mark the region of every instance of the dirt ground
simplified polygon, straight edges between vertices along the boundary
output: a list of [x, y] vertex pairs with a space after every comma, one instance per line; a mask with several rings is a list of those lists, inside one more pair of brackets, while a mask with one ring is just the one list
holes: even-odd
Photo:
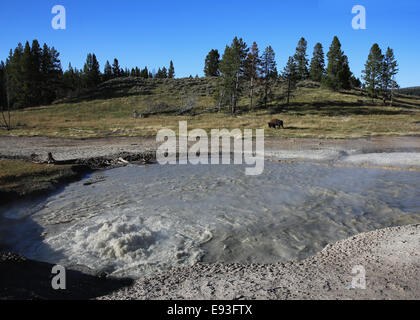
[[[141, 137], [116, 137], [78, 140], [74, 139], [51, 138], [45, 137], [10, 137], [0, 136], [0, 156], [29, 156], [34, 153], [46, 158], [48, 152], [52, 152], [54, 156], [57, 160], [66, 160], [70, 159], [106, 156], [122, 152], [130, 152], [137, 153], [149, 151], [155, 151], [158, 146], [154, 137], [147, 138]], [[408, 136], [404, 137], [378, 137], [358, 139], [305, 139], [269, 137], [265, 139], [265, 151], [286, 150], [304, 150], [308, 151], [312, 150], [352, 150], [358, 153], [391, 152], [420, 152], [420, 136]]]

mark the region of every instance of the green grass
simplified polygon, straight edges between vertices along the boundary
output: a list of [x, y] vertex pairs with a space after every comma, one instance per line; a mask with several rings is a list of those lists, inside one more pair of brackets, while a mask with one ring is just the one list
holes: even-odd
[[[94, 91], [85, 93], [75, 99], [64, 99], [58, 104], [27, 109], [11, 112], [14, 129], [10, 131], [0, 130], [0, 135], [44, 136], [74, 138], [104, 137], [111, 136], [155, 136], [158, 130], [165, 127], [176, 130], [180, 120], [187, 120], [189, 128], [202, 128], [208, 131], [214, 128], [247, 128], [254, 129], [265, 128], [265, 136], [331, 138], [353, 138], [382, 135], [420, 135], [420, 98], [399, 95], [393, 107], [383, 106], [381, 101], [377, 100], [372, 104], [371, 100], [359, 91], [334, 92], [321, 88], [300, 88], [295, 92], [290, 104], [287, 108], [282, 101], [271, 101], [267, 109], [248, 110], [249, 100], [246, 91], [239, 102], [238, 117], [232, 117], [227, 109], [219, 113], [212, 113], [205, 111], [217, 105], [215, 99], [216, 79], [151, 79], [145, 80], [128, 78], [121, 80], [112, 80]], [[173, 109], [182, 109], [187, 97], [193, 97], [197, 103], [194, 109], [195, 116], [191, 115], [178, 116], [174, 113], [154, 115], [144, 119], [132, 119], [132, 113], [134, 109], [141, 113], [148, 113], [156, 104], [165, 103]], [[268, 129], [267, 122], [272, 118], [278, 118], [284, 121], [286, 130]], [[280, 88], [276, 88], [276, 93], [280, 92]]]

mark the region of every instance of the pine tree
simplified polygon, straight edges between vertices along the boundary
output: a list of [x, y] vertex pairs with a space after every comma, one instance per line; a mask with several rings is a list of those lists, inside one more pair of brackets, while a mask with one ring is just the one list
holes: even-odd
[[384, 99], [390, 99], [390, 103], [392, 107], [393, 101], [394, 89], [398, 87], [398, 85], [395, 80], [395, 77], [398, 72], [398, 64], [395, 58], [394, 53], [392, 49], [388, 47], [383, 61], [383, 66], [382, 70], [381, 79], [382, 89], [384, 93]]
[[245, 75], [248, 80], [249, 78], [250, 84], [250, 109], [253, 110], [253, 98], [254, 94], [255, 84], [259, 76], [259, 74], [261, 66], [261, 60], [259, 56], [259, 50], [258, 46], [256, 42], [253, 42], [252, 46], [251, 46], [249, 54], [247, 56], [245, 63]]
[[147, 66], [142, 70], [141, 69], [140, 77], [145, 78], [145, 79], [149, 78], [149, 72]]
[[174, 78], [175, 76], [175, 71], [173, 63], [173, 62], [171, 59], [169, 68], [168, 73], [168, 78]]
[[[33, 40], [31, 50], [31, 66], [30, 71], [28, 76], [30, 79], [30, 95], [29, 97], [30, 101], [30, 105], [38, 105], [41, 103], [48, 103], [50, 99], [45, 99], [45, 91], [42, 90], [44, 86], [45, 80], [48, 80], [43, 75], [43, 70], [41, 70], [43, 61], [43, 50], [41, 50], [38, 40]], [[49, 89], [53, 90], [54, 88]]]
[[63, 76], [63, 86], [66, 91], [72, 91], [76, 89], [77, 84], [75, 71], [72, 66], [70, 62], [68, 68], [64, 73]]
[[22, 75], [23, 81], [21, 82], [22, 88], [22, 96], [18, 98], [17, 102], [19, 107], [25, 107], [32, 106], [31, 97], [33, 92], [32, 77], [31, 79], [32, 73], [32, 58], [31, 49], [30, 45], [28, 41], [26, 41], [22, 57], [21, 65], [22, 69]]
[[104, 81], [106, 81], [112, 79], [113, 75], [112, 68], [108, 60], [107, 59], [104, 69]]
[[299, 40], [295, 55], [294, 56], [294, 60], [296, 64], [297, 68], [297, 79], [298, 81], [307, 79], [309, 74], [308, 69], [308, 61], [306, 52], [307, 50], [307, 41], [303, 37]]
[[212, 49], [208, 54], [206, 57], [205, 62], [204, 73], [206, 77], [215, 76], [219, 76], [220, 74], [219, 68], [220, 64], [220, 56], [218, 50]]
[[119, 65], [119, 62], [117, 58], [114, 58], [113, 64], [112, 67], [112, 73], [114, 78], [122, 76], [121, 75], [121, 69]]
[[12, 107], [18, 108], [43, 104], [49, 104], [56, 98], [62, 88], [62, 77], [63, 75], [59, 58], [59, 53], [53, 48], [50, 49], [45, 43], [41, 50], [38, 40], [32, 40], [32, 47], [27, 40], [24, 48], [20, 42], [14, 51], [11, 50], [5, 66], [6, 70], [6, 76], [8, 104]]
[[72, 94], [78, 95], [79, 91], [84, 87], [84, 80], [81, 72], [77, 68], [73, 68], [71, 64], [72, 63], [69, 63], [68, 70], [65, 71], [63, 77], [63, 86], [64, 88], [67, 92], [67, 94], [71, 93]]
[[261, 57], [261, 78], [263, 79], [264, 87], [262, 100], [266, 109], [268, 100], [272, 94], [271, 89], [272, 91], [272, 83], [278, 76], [275, 59], [275, 55], [274, 51], [271, 46], [268, 46], [263, 53]]
[[289, 57], [288, 61], [283, 71], [282, 76], [286, 83], [286, 104], [288, 107], [290, 100], [290, 98], [291, 94], [296, 87], [296, 83], [298, 78], [298, 69], [293, 57]]
[[3, 60], [0, 63], [0, 106], [3, 111], [6, 108], [7, 104], [6, 76], [6, 66]]
[[2, 117], [1, 119], [3, 124], [9, 132], [10, 129], [11, 131], [11, 118], [10, 109], [8, 101], [7, 91], [7, 81], [6, 66], [5, 64], [2, 60], [0, 63], [0, 108]]
[[161, 77], [163, 78], [167, 78], [168, 76], [167, 70], [166, 67], [163, 67], [161, 71]]
[[42, 96], [43, 102], [41, 103], [47, 104], [51, 103], [53, 100], [57, 98], [59, 92], [63, 85], [63, 73], [59, 56], [59, 52], [53, 47], [50, 48], [44, 43], [42, 53], [42, 61], [41, 65], [43, 82], [42, 91]]
[[158, 79], [162, 78], [162, 72], [161, 68], [158, 68], [158, 70], [155, 76], [155, 78], [159, 78]]
[[312, 81], [321, 82], [322, 80], [325, 76], [325, 62], [323, 48], [321, 43], [317, 43], [314, 48], [313, 57], [311, 60], [310, 69], [309, 74]]
[[333, 90], [350, 89], [351, 85], [350, 78], [351, 80], [351, 74], [349, 66], [347, 57], [341, 49], [341, 44], [338, 38], [335, 36], [329, 50], [327, 54], [328, 60], [328, 65], [326, 71], [327, 75], [325, 79], [325, 83], [329, 88]]
[[232, 42], [231, 46], [226, 46], [220, 66], [220, 70], [223, 76], [223, 86], [225, 94], [231, 96], [231, 113], [234, 114], [236, 113], [237, 105], [237, 101], [239, 100], [240, 90], [240, 82], [244, 74], [245, 61], [248, 51], [246, 43], [240, 38], [235, 37]]
[[96, 58], [96, 55], [94, 54], [89, 53], [87, 57], [86, 62], [84, 66], [84, 72], [86, 84], [87, 89], [88, 88], [92, 88], [97, 86], [100, 82], [101, 75], [100, 70], [99, 64]]
[[8, 104], [11, 108], [18, 107], [22, 107], [23, 85], [24, 77], [22, 65], [22, 61], [24, 49], [20, 42], [13, 52], [11, 48], [8, 59], [6, 61], [6, 70], [7, 90]]
[[372, 47], [369, 54], [367, 61], [365, 65], [365, 69], [362, 72], [363, 76], [362, 77], [365, 82], [365, 86], [368, 92], [372, 98], [372, 103], [377, 96], [378, 91], [381, 87], [382, 74], [384, 57], [380, 48], [376, 42]]

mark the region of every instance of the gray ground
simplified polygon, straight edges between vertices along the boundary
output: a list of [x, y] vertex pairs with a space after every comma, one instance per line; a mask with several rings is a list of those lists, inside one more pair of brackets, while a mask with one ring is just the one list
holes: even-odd
[[[15, 156], [29, 156], [34, 153], [46, 158], [48, 152], [52, 152], [56, 160], [64, 160], [104, 156], [125, 152], [139, 153], [156, 150], [157, 145], [155, 138], [131, 137], [118, 137], [78, 140], [69, 139], [38, 137], [0, 137], [0, 155]], [[359, 139], [301, 139], [265, 137], [265, 150], [268, 155], [280, 155], [285, 159], [298, 158], [333, 160], [348, 155], [362, 155], [367, 153], [390, 152], [398, 153], [415, 152], [420, 152], [420, 136], [414, 137], [378, 137]]]

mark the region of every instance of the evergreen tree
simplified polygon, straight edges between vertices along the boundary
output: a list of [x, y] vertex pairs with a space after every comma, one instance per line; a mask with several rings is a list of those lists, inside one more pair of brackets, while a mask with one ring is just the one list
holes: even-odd
[[204, 73], [206, 77], [215, 76], [219, 76], [220, 74], [219, 68], [220, 64], [220, 57], [219, 53], [217, 49], [212, 49], [208, 54], [206, 57], [205, 62]]
[[296, 86], [297, 79], [299, 78], [298, 73], [298, 68], [295, 61], [293, 57], [289, 57], [288, 61], [283, 71], [282, 76], [286, 83], [285, 91], [286, 95], [286, 103], [287, 107], [289, 105], [291, 93], [295, 90]]
[[18, 108], [42, 104], [49, 104], [56, 98], [62, 88], [62, 75], [61, 64], [59, 58], [59, 53], [53, 48], [50, 49], [45, 43], [41, 50], [38, 40], [33, 40], [31, 47], [27, 41], [24, 47], [19, 43], [14, 51], [11, 50], [5, 66], [6, 70], [7, 96], [10, 107]]
[[66, 91], [72, 91], [76, 89], [77, 85], [76, 75], [75, 71], [72, 66], [70, 62], [68, 68], [64, 73], [63, 76], [63, 86]]
[[2, 110], [6, 109], [7, 103], [7, 98], [6, 79], [6, 66], [4, 62], [2, 60], [0, 63], [0, 104], [1, 110]]
[[147, 66], [142, 70], [141, 69], [140, 77], [145, 78], [145, 79], [149, 78], [149, 72]]
[[163, 67], [161, 71], [162, 75], [162, 78], [167, 78], [168, 76], [167, 70], [166, 67]]
[[21, 81], [22, 89], [22, 95], [18, 98], [17, 102], [19, 107], [33, 106], [32, 101], [32, 96], [34, 89], [32, 81], [33, 71], [32, 57], [30, 43], [26, 41], [22, 57], [21, 65], [22, 69], [22, 83]]
[[338, 38], [335, 36], [328, 52], [327, 55], [328, 58], [327, 75], [325, 79], [325, 83], [329, 88], [334, 90], [347, 89], [351, 88], [350, 80], [351, 78], [351, 74], [349, 66], [347, 57], [341, 49], [341, 44]]
[[268, 100], [272, 94], [272, 86], [273, 82], [278, 76], [275, 59], [275, 55], [274, 51], [271, 46], [268, 46], [263, 53], [261, 57], [261, 76], [263, 80], [264, 84], [263, 96], [262, 99], [266, 109]]
[[7, 83], [6, 66], [5, 64], [2, 60], [0, 63], [0, 109], [2, 118], [1, 119], [2, 122], [7, 129], [7, 130], [11, 130], [10, 111], [7, 94]]
[[381, 78], [382, 89], [384, 93], [385, 100], [389, 98], [392, 107], [393, 101], [394, 89], [398, 87], [398, 85], [395, 80], [395, 77], [398, 72], [398, 64], [395, 58], [394, 53], [392, 49], [388, 47], [384, 58], [382, 71]]
[[171, 59], [169, 68], [168, 73], [168, 78], [174, 78], [175, 76], [175, 71], [173, 63], [173, 62]]
[[340, 82], [343, 89], [351, 89], [351, 79], [353, 75], [351, 71], [350, 70], [348, 59], [348, 57], [347, 56], [343, 56], [342, 63], [342, 67], [338, 74], [338, 78]]
[[325, 62], [323, 48], [321, 43], [317, 43], [314, 48], [313, 57], [311, 60], [310, 69], [309, 74], [312, 81], [321, 82], [325, 75]]
[[307, 50], [307, 41], [303, 37], [299, 40], [295, 55], [294, 56], [294, 60], [296, 64], [297, 68], [297, 79], [298, 81], [307, 79], [309, 74], [308, 69], [308, 61], [306, 52]]
[[96, 58], [96, 55], [94, 54], [89, 53], [87, 57], [83, 72], [84, 72], [85, 80], [85, 84], [87, 88], [92, 88], [97, 86], [100, 82], [101, 75], [100, 70], [99, 64]]
[[112, 79], [113, 75], [112, 68], [108, 60], [107, 59], [104, 69], [104, 81], [106, 81]]
[[232, 42], [231, 46], [226, 46], [220, 66], [220, 70], [223, 76], [223, 85], [224, 91], [226, 95], [231, 97], [231, 110], [232, 114], [236, 114], [237, 102], [239, 100], [240, 90], [240, 81], [242, 80], [244, 73], [245, 60], [248, 52], [247, 44], [241, 39], [235, 37]]
[[63, 85], [63, 73], [59, 57], [59, 53], [54, 47], [50, 48], [44, 43], [42, 53], [42, 61], [41, 65], [42, 75], [42, 79], [43, 79], [41, 88], [42, 96], [42, 104], [48, 104], [58, 97], [57, 96]]
[[163, 79], [162, 72], [161, 68], [159, 68], [155, 76], [155, 78], [161, 79], [162, 77]]
[[[43, 74], [42, 65], [44, 62], [43, 50], [41, 50], [38, 40], [33, 40], [31, 50], [31, 64], [28, 76], [29, 78], [30, 94], [29, 98], [30, 102], [28, 105], [38, 105], [43, 102], [48, 103], [50, 99], [45, 99], [45, 91], [41, 91], [40, 95], [40, 89], [44, 89], [44, 82], [49, 78]], [[53, 90], [56, 88], [52, 88], [49, 90]], [[55, 95], [51, 98], [54, 99]]]
[[10, 50], [9, 56], [6, 62], [6, 70], [7, 90], [8, 104], [11, 108], [16, 107], [22, 107], [23, 105], [22, 101], [23, 91], [23, 74], [22, 61], [24, 49], [20, 42], [14, 51]]
[[114, 78], [122, 76], [121, 75], [121, 69], [119, 65], [119, 62], [117, 58], [114, 58], [113, 64], [112, 67], [112, 73]]
[[368, 92], [372, 98], [372, 102], [377, 97], [378, 91], [381, 87], [381, 83], [383, 72], [383, 65], [384, 57], [380, 48], [376, 42], [372, 47], [369, 54], [367, 61], [365, 65], [365, 69], [362, 72], [363, 76], [362, 77], [365, 82], [365, 86]]
[[258, 46], [256, 42], [253, 42], [253, 45], [251, 46], [249, 54], [247, 56], [245, 63], [245, 75], [248, 80], [249, 78], [250, 84], [250, 108], [252, 111], [253, 107], [253, 98], [255, 86], [255, 84], [259, 76], [260, 69], [261, 65], [261, 60], [259, 56], [259, 50]]

